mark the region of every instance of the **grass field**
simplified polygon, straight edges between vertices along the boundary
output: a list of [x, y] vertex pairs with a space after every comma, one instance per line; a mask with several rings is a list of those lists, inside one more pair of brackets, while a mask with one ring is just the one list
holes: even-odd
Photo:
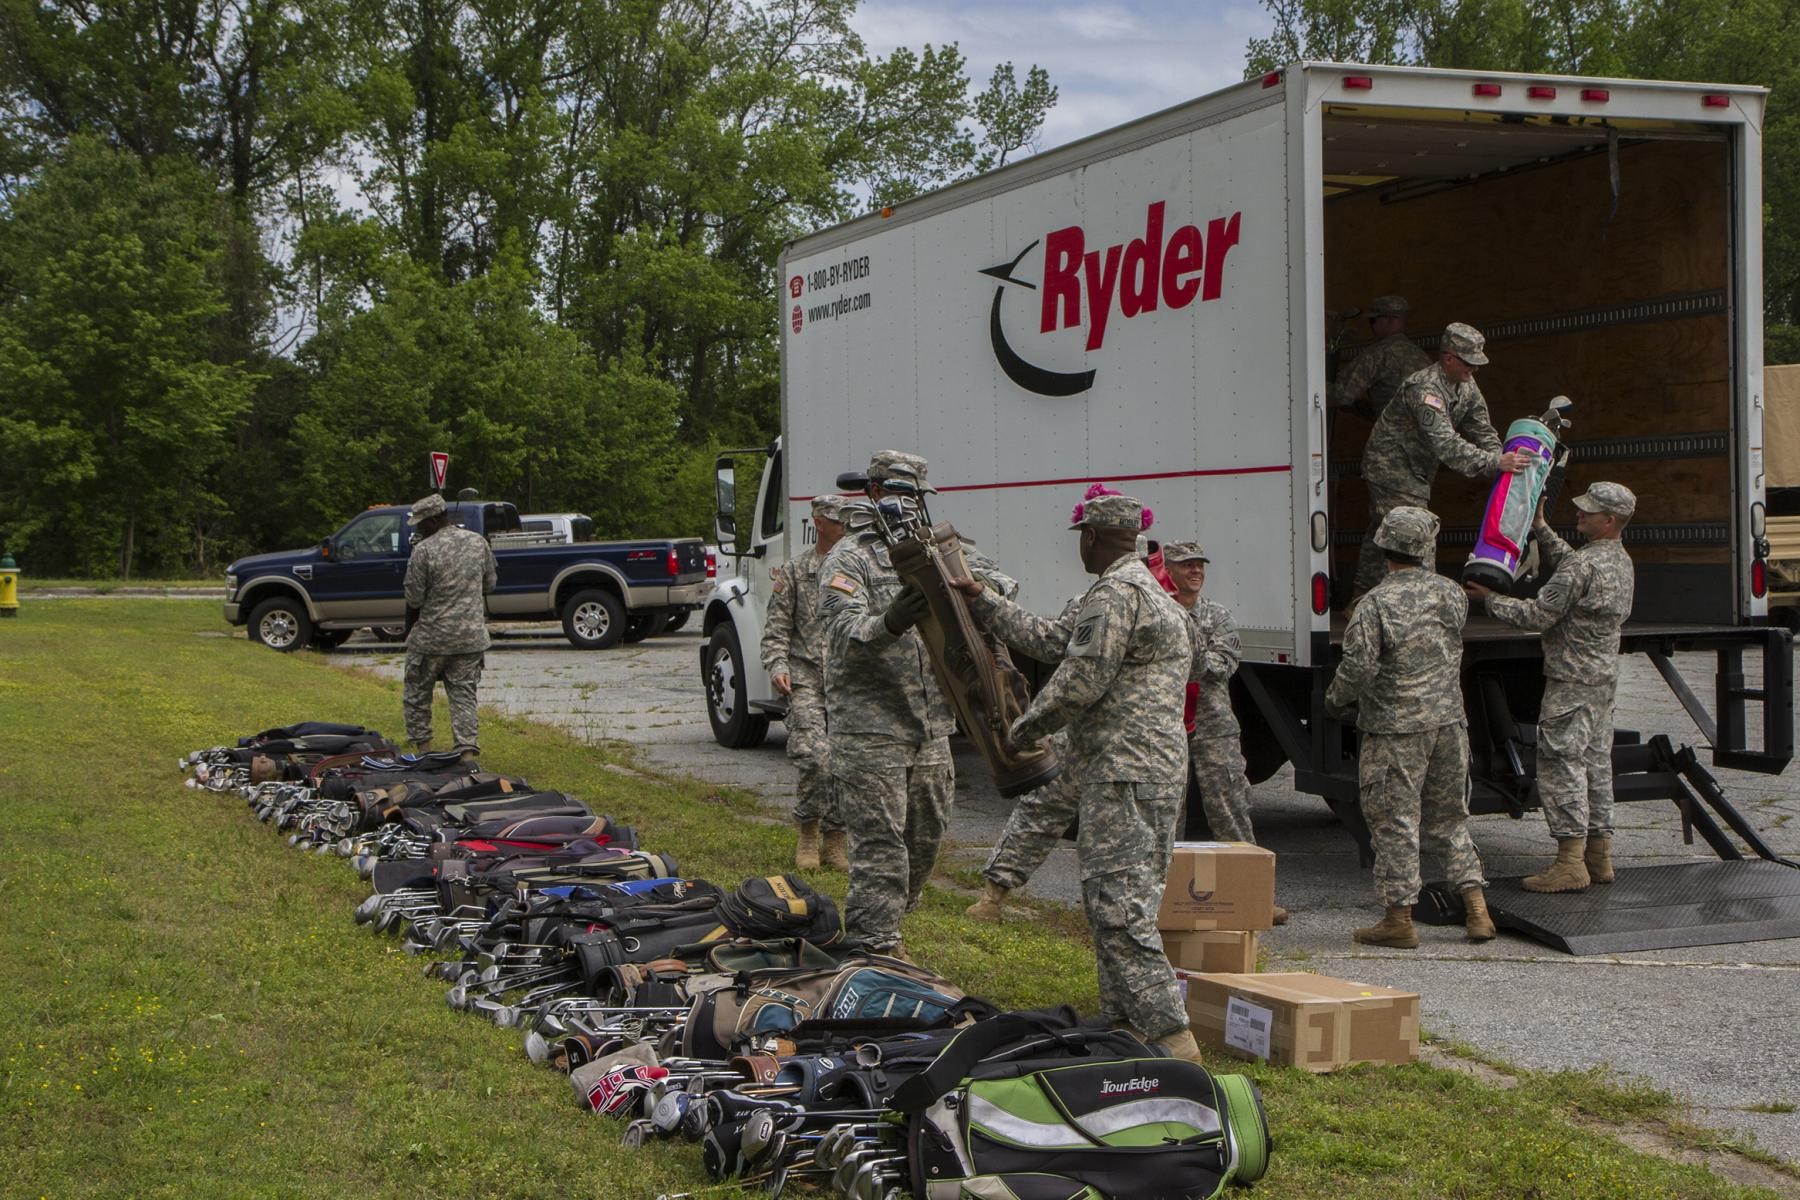
[[[261, 728], [303, 719], [353, 720], [398, 733], [397, 690], [305, 655], [280, 656], [225, 637], [214, 602], [42, 602], [0, 626], [0, 897], [0, 974], [0, 1194], [11, 1196], [406, 1196], [633, 1197], [708, 1187], [695, 1149], [678, 1142], [629, 1153], [618, 1146], [619, 1126], [580, 1112], [563, 1076], [528, 1064], [516, 1034], [446, 1009], [442, 983], [421, 979], [421, 963], [353, 924], [349, 912], [366, 892], [341, 860], [295, 853], [232, 798], [181, 788], [176, 756]], [[1666, 1096], [1588, 1075], [1526, 1075], [1504, 1090], [1460, 1072], [1419, 1065], [1316, 1076], [1259, 1066], [1247, 1068], [1263, 1089], [1278, 1149], [1257, 1197], [1347, 1200], [1772, 1196], [1628, 1149], [1605, 1131], [1605, 1121], [1657, 1122], [1674, 1114]], [[606, 756], [555, 731], [487, 716], [484, 764], [584, 797], [696, 873], [723, 883], [783, 869], [792, 835], [751, 817], [754, 798], [693, 783], [661, 783], [608, 770]], [[962, 898], [934, 891], [906, 928], [907, 943], [927, 965], [1003, 1005], [1094, 1004], [1091, 955], [1066, 915], [996, 929], [964, 920]], [[842, 897], [843, 877], [822, 873], [817, 882]]]

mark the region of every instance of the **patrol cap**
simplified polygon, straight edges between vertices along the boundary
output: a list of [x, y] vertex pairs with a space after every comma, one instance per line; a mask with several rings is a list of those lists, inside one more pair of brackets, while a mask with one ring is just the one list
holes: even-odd
[[436, 493], [432, 493], [416, 501], [411, 507], [407, 522], [408, 526], [416, 526], [433, 517], [446, 514], [447, 506], [442, 496]]
[[1204, 554], [1201, 545], [1193, 541], [1177, 541], [1163, 544], [1163, 559], [1166, 564], [1190, 561], [1211, 562]]
[[842, 519], [840, 512], [843, 501], [842, 496], [828, 495], [813, 496], [811, 503], [811, 512], [814, 520], [828, 520], [841, 523]]
[[1457, 321], [1447, 326], [1440, 345], [1440, 349], [1451, 352], [1471, 365], [1484, 365], [1490, 362], [1484, 352], [1485, 340], [1484, 335], [1474, 327]]
[[1438, 517], [1427, 510], [1414, 506], [1400, 506], [1391, 510], [1384, 518], [1373, 539], [1377, 546], [1405, 556], [1426, 560], [1433, 558], [1440, 525]]
[[[937, 490], [927, 485], [927, 461], [923, 457], [895, 450], [880, 450], [872, 456], [867, 473], [869, 482], [902, 491], [909, 490], [932, 493]], [[902, 485], [895, 489], [894, 484]]]
[[1135, 534], [1144, 530], [1144, 506], [1139, 500], [1125, 495], [1102, 495], [1084, 502], [1081, 514], [1069, 529], [1094, 528], [1115, 528], [1128, 530]]
[[1403, 316], [1409, 313], [1410, 308], [1407, 300], [1402, 296], [1390, 294], [1376, 297], [1370, 305], [1370, 317], [1391, 316]]
[[1603, 513], [1627, 519], [1635, 512], [1635, 495], [1623, 485], [1613, 482], [1602, 481], [1591, 484], [1585, 493], [1574, 498], [1573, 503], [1577, 508], [1590, 513]]

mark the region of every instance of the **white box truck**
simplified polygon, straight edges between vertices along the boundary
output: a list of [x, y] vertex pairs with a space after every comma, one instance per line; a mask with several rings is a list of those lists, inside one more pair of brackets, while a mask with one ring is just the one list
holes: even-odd
[[[1109, 481], [1150, 504], [1158, 538], [1201, 540], [1212, 560], [1207, 590], [1234, 610], [1246, 657], [1233, 687], [1253, 779], [1293, 762], [1297, 787], [1321, 795], [1359, 830], [1353, 736], [1322, 708], [1343, 625], [1340, 603], [1362, 538], [1366, 496], [1356, 467], [1369, 422], [1327, 406], [1329, 316], [1393, 292], [1411, 301], [1411, 333], [1429, 351], [1447, 322], [1466, 321], [1485, 331], [1491, 362], [1478, 377], [1498, 429], [1564, 393], [1576, 401], [1570, 493], [1601, 477], [1627, 483], [1640, 498], [1626, 541], [1637, 565], [1637, 603], [1624, 648], [1651, 655], [1710, 740], [1715, 763], [1779, 773], [1793, 753], [1792, 640], [1765, 621], [1760, 138], [1765, 91], [1752, 87], [1301, 63], [791, 243], [781, 261], [783, 431], [776, 446], [721, 457], [721, 543], [752, 559], [706, 609], [702, 662], [716, 734], [728, 745], [754, 744], [781, 705], [756, 661], [770, 567], [811, 539], [807, 500], [887, 446], [930, 459], [934, 518], [951, 520], [1021, 581], [1024, 604], [1049, 614], [1086, 586], [1067, 527], [1069, 510], [1089, 481]], [[1532, 732], [1542, 684], [1539, 642], [1480, 616], [1471, 618], [1464, 672], [1479, 812], [1533, 807]], [[1665, 739], [1619, 735], [1620, 799], [1684, 796], [1681, 754]], [[1432, 502], [1446, 526], [1440, 565], [1454, 570], [1472, 543], [1490, 483], [1442, 472]], [[1710, 712], [1668, 656], [1694, 648], [1718, 655]], [[736, 495], [753, 453], [762, 456], [757, 501]], [[1730, 840], [1702, 826], [1723, 855]]]

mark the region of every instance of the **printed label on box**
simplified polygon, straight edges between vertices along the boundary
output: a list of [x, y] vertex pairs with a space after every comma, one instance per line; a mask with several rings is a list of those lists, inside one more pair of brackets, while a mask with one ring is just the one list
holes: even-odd
[[1227, 1045], [1266, 1060], [1270, 1053], [1270, 1033], [1273, 1023], [1273, 1012], [1269, 1009], [1253, 1004], [1241, 997], [1230, 996], [1227, 1005], [1224, 1040]]

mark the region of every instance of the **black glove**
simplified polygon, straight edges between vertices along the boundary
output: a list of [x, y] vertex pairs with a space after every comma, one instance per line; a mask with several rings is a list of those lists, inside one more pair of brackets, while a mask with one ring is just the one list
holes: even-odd
[[890, 603], [883, 613], [883, 624], [890, 634], [898, 637], [915, 625], [928, 609], [927, 599], [921, 591], [909, 584]]

